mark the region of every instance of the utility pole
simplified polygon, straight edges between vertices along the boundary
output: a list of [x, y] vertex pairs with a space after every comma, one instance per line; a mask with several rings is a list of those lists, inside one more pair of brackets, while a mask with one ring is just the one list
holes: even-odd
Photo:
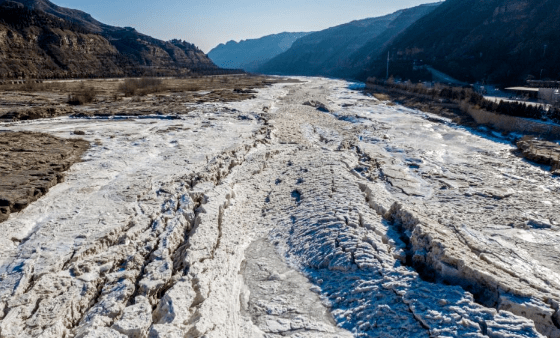
[[390, 51], [388, 51], [387, 64], [387, 74], [386, 78], [388, 81], [389, 77], [389, 67], [390, 55]]

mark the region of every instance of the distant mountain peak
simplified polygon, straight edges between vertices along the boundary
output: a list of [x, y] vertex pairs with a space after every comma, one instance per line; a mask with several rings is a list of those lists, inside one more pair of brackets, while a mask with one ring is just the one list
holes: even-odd
[[251, 72], [255, 71], [259, 67], [267, 61], [290, 48], [294, 41], [310, 33], [302, 32], [283, 32], [283, 33], [267, 35], [257, 39], [248, 39], [237, 42], [233, 40], [220, 44], [210, 51], [208, 55], [218, 66], [226, 68], [239, 68]]

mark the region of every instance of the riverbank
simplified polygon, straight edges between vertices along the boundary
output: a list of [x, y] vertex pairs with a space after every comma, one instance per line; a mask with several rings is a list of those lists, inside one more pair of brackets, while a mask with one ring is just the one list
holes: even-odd
[[[560, 165], [558, 156], [555, 155], [560, 153], [560, 145], [555, 141], [560, 140], [560, 125], [549, 122], [541, 122], [531, 119], [494, 113], [469, 104], [464, 94], [458, 95], [456, 100], [433, 95], [423, 94], [400, 88], [394, 88], [376, 83], [367, 82], [365, 91], [376, 97], [394, 102], [410, 108], [428, 112], [451, 119], [453, 123], [464, 126], [474, 128], [486, 127], [490, 132], [496, 132], [506, 135], [510, 134], [515, 135], [517, 139], [528, 136], [522, 144], [514, 140], [514, 144], [517, 144], [519, 149], [518, 154], [531, 161], [551, 167], [553, 172], [557, 172]], [[530, 139], [531, 146], [525, 146]], [[462, 88], [456, 88], [458, 93]]]

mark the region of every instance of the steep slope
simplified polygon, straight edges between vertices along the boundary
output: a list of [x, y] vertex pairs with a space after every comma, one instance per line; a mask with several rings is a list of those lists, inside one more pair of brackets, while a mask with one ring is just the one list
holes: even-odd
[[289, 49], [296, 40], [309, 34], [308, 32], [299, 32], [293, 33], [285, 32], [283, 33], [270, 35], [257, 39], [253, 39], [243, 40], [239, 42], [230, 41], [225, 44], [220, 44], [208, 53], [209, 58], [217, 65], [224, 68], [241, 69], [248, 71], [256, 71], [258, 68], [269, 60]]
[[397, 12], [386, 16], [355, 21], [310, 34], [297, 40], [290, 49], [274, 58], [261, 67], [259, 71], [264, 73], [275, 74], [308, 75], [330, 75], [340, 64], [372, 38], [384, 32], [390, 24], [401, 12]]
[[[394, 64], [394, 75], [410, 76], [414, 61], [418, 64], [425, 63], [460, 80], [473, 82], [482, 80], [493, 83], [509, 84], [521, 82], [530, 77], [541, 78], [560, 78], [560, 49], [557, 45], [560, 28], [560, 2], [553, 0], [448, 0], [438, 8], [415, 23], [400, 36], [386, 49], [391, 51]], [[370, 73], [374, 75], [383, 73], [384, 63], [382, 55], [377, 61], [370, 64]]]
[[345, 76], [358, 74], [380, 55], [385, 48], [392, 43], [397, 36], [418, 20], [436, 9], [442, 3], [434, 3], [432, 4], [427, 4], [403, 10], [399, 16], [389, 24], [388, 28], [382, 33], [369, 41], [349, 58], [348, 62], [339, 69], [339, 74]]
[[140, 33], [133, 29], [108, 26], [97, 21], [88, 14], [81, 11], [59, 7], [46, 0], [0, 1], [0, 41], [2, 57], [0, 61], [0, 76], [6, 78], [29, 77], [35, 78], [140, 75], [172, 75], [183, 74], [195, 71], [215, 71], [219, 69], [205, 54], [192, 44], [178, 40], [165, 42]]
[[101, 33], [104, 28], [109, 28], [110, 26], [103, 24], [96, 20], [87, 13], [79, 10], [66, 8], [58, 6], [47, 0], [0, 0], [0, 5], [9, 2], [17, 2], [32, 10], [48, 13], [54, 16], [78, 25], [83, 27], [92, 32], [97, 33]]
[[0, 78], [43, 78], [124, 75], [123, 71], [119, 65], [125, 61], [114, 46], [102, 36], [90, 32], [76, 25], [50, 15], [26, 8], [20, 4], [7, 2], [0, 5]]

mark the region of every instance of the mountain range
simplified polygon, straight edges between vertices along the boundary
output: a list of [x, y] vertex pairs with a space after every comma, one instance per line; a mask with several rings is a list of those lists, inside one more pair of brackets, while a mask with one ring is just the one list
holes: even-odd
[[221, 44], [211, 50], [208, 55], [213, 62], [220, 67], [234, 69], [243, 69], [249, 72], [257, 71], [257, 69], [271, 59], [289, 49], [296, 40], [311, 33], [308, 32], [297, 32], [295, 33], [285, 32], [277, 34], [268, 35], [258, 39], [253, 39], [243, 40], [239, 42], [230, 41], [225, 44]]
[[141, 33], [130, 27], [117, 27], [104, 24], [82, 11], [60, 7], [47, 0], [0, 0], [0, 78], [47, 78], [164, 75], [182, 75], [192, 73], [217, 73], [226, 71], [219, 68], [242, 68], [252, 72], [286, 75], [324, 76], [365, 80], [369, 76], [386, 77], [388, 54], [390, 75], [413, 80], [431, 80], [436, 73], [445, 78], [456, 78], [458, 83], [483, 82], [497, 84], [516, 84], [532, 79], [560, 79], [560, 48], [557, 43], [560, 36], [560, 0], [451, 0], [409, 8], [381, 17], [358, 20], [312, 33], [283, 33], [237, 42], [232, 41], [218, 46], [209, 53], [214, 62], [193, 44], [180, 40], [162, 41]]
[[376, 58], [386, 44], [390, 42], [400, 33], [417, 20], [437, 8], [439, 3], [423, 5], [399, 11], [385, 16], [354, 21], [310, 34], [295, 41], [291, 48], [271, 60], [258, 69], [261, 72], [269, 74], [319, 76], [344, 77], [353, 77], [366, 67], [369, 59]]
[[558, 43], [560, 36], [560, 0], [447, 0], [436, 9], [414, 23], [385, 48], [378, 58], [370, 63], [363, 75], [385, 76], [386, 58], [387, 52], [391, 53], [391, 73], [406, 78], [414, 77], [423, 70], [420, 66], [430, 66], [455, 78], [468, 82], [483, 81], [488, 83], [509, 84], [523, 83], [526, 79], [560, 79], [560, 47]]
[[129, 27], [122, 28], [103, 24], [82, 11], [60, 7], [47, 0], [22, 0], [16, 1], [0, 0], [0, 78], [49, 78], [82, 77], [134, 76], [149, 75], [179, 75], [194, 72], [215, 72], [220, 70], [202, 51], [192, 44], [180, 40], [162, 41], [140, 33]]

